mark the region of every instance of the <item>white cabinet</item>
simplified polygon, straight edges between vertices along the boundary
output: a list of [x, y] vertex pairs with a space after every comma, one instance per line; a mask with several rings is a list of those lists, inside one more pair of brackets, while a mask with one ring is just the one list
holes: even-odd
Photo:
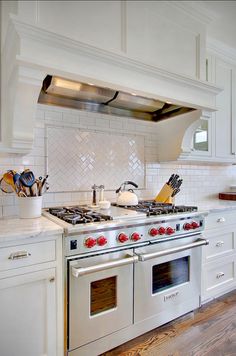
[[129, 58], [136, 59], [143, 63], [150, 64], [174, 72], [199, 79], [204, 79], [205, 43], [206, 29], [205, 12], [195, 4], [182, 4], [178, 2], [144, 1], [121, 1], [69, 1], [23, 1], [18, 1], [18, 12], [19, 18], [58, 35], [66, 37], [70, 40], [79, 41], [110, 52], [123, 54]]
[[215, 114], [215, 123], [216, 143], [215, 150], [216, 157], [228, 159], [235, 160], [236, 149], [235, 144], [236, 146], [234, 134], [236, 119], [232, 112], [232, 105], [236, 102], [236, 98], [233, 97], [232, 89], [233, 79], [233, 72], [236, 70], [233, 66], [220, 59], [216, 58], [215, 61], [215, 83], [225, 89], [216, 97], [216, 105], [218, 110]]
[[30, 243], [26, 240], [0, 244], [0, 355], [7, 356], [59, 356], [63, 355], [63, 321], [62, 280], [61, 242], [62, 238], [60, 236], [52, 238], [35, 238], [31, 239]]
[[18, 275], [0, 280], [0, 313], [1, 317], [0, 328], [0, 354], [6, 356], [47, 356], [56, 356], [56, 299], [55, 276], [55, 269], [50, 269]]
[[[236, 88], [236, 61], [228, 61], [227, 58], [224, 59], [223, 55], [219, 56], [210, 51], [207, 61], [207, 80], [224, 89], [216, 96], [216, 105], [217, 111], [212, 114], [211, 126], [208, 127], [208, 135], [212, 149], [212, 153], [209, 160], [210, 162], [223, 163], [236, 163]], [[202, 152], [201, 149], [197, 151], [201, 156]]]
[[206, 217], [206, 229], [204, 233], [204, 237], [209, 240], [209, 245], [203, 249], [202, 281], [202, 293], [201, 298], [203, 303], [210, 299], [217, 297], [230, 291], [236, 288], [236, 225], [235, 220], [236, 214], [236, 210], [232, 212], [213, 213]]

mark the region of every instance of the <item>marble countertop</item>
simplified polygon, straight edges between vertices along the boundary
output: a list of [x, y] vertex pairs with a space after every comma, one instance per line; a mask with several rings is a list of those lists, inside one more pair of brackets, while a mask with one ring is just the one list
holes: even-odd
[[6, 219], [0, 219], [0, 242], [6, 242], [13, 241], [19, 239], [45, 236], [49, 236], [57, 234], [63, 234], [63, 229], [58, 225], [44, 217], [39, 217], [41, 218], [29, 219], [12, 218]]
[[216, 199], [214, 200], [209, 200], [209, 201], [193, 203], [194, 202], [189, 202], [185, 205], [193, 205], [197, 206], [199, 211], [202, 211], [210, 213], [215, 213], [219, 212], [232, 210], [236, 210], [236, 201], [231, 201]]

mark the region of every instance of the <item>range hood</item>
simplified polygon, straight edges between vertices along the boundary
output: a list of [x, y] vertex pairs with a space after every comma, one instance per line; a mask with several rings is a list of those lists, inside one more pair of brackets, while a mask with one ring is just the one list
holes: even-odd
[[[54, 33], [39, 26], [25, 22], [17, 16], [11, 15], [2, 52], [1, 101], [1, 127], [0, 152], [9, 152], [23, 154], [31, 152], [34, 140], [35, 116], [39, 103], [70, 107], [92, 111], [113, 114], [147, 120], [155, 126], [155, 130], [159, 135], [156, 142], [163, 142], [161, 150], [190, 153], [189, 139], [185, 139], [187, 130], [190, 138], [193, 133], [194, 125], [204, 115], [210, 115], [215, 109], [215, 97], [221, 90], [214, 85], [203, 80], [184, 76], [129, 57], [127, 53], [112, 52]], [[170, 134], [172, 147], [169, 143]]]
[[134, 93], [130, 93], [116, 90], [110, 88], [97, 86], [91, 83], [85, 83], [74, 81], [59, 77], [47, 75], [43, 82], [38, 102], [42, 104], [46, 104], [73, 108], [83, 110], [108, 114], [131, 117], [142, 120], [157, 121], [183, 114], [196, 109], [179, 105], [178, 105], [151, 98], [141, 96]]

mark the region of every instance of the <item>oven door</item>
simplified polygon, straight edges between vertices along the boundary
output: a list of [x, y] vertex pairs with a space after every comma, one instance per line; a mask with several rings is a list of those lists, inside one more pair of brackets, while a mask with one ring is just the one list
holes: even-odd
[[118, 252], [105, 254], [89, 257], [69, 261], [69, 300], [69, 351], [76, 348], [126, 327], [132, 324], [133, 320], [133, 263], [137, 261], [138, 257], [133, 255], [132, 249]]
[[153, 317], [160, 320], [160, 325], [194, 309], [199, 307], [201, 262], [201, 245], [207, 244], [207, 241], [199, 238], [201, 236], [193, 236], [191, 237], [183, 238], [168, 242], [157, 243], [146, 247], [135, 249], [135, 252], [139, 257], [140, 262], [135, 265], [134, 277], [134, 288], [135, 292], [134, 305], [134, 322], [138, 322]]

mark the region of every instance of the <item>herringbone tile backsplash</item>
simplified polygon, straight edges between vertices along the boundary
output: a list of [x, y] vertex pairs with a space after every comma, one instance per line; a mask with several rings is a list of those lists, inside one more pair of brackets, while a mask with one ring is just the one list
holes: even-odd
[[134, 181], [141, 188], [145, 188], [145, 173], [144, 150], [144, 137], [136, 135], [124, 135], [112, 133], [102, 133], [91, 131], [71, 128], [59, 127], [47, 127], [47, 154], [49, 181], [52, 192], [83, 191], [90, 190], [93, 184], [99, 185], [103, 184], [107, 190], [114, 190], [118, 188], [122, 182], [127, 180]]

